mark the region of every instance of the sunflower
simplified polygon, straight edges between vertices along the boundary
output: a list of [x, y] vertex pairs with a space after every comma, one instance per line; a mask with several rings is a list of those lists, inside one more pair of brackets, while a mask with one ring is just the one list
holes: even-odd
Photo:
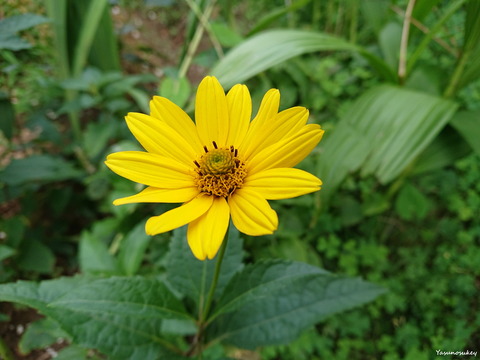
[[251, 122], [252, 105], [249, 91], [245, 85], [237, 84], [226, 94], [216, 77], [208, 76], [203, 79], [198, 88], [195, 104], [195, 124], [182, 109], [164, 97], [155, 96], [150, 103], [150, 115], [130, 112], [125, 118], [130, 130], [146, 151], [127, 151], [110, 154], [105, 163], [115, 173], [130, 180], [147, 186], [144, 190], [135, 195], [114, 200], [115, 205], [131, 203], [183, 203], [182, 205], [160, 215], [149, 218], [146, 224], [146, 234], [156, 235], [188, 224], [187, 239], [194, 256], [201, 260], [214, 258], [224, 238], [231, 218], [234, 225], [240, 232], [253, 236], [272, 234], [278, 228], [278, 217], [267, 201], [295, 197], [319, 190], [322, 183], [320, 179], [307, 172], [293, 167], [306, 157], [321, 139], [324, 131], [316, 124], [307, 124], [309, 112], [305, 107], [294, 107], [278, 112], [280, 97], [278, 89], [271, 89], [264, 96], [257, 114]]

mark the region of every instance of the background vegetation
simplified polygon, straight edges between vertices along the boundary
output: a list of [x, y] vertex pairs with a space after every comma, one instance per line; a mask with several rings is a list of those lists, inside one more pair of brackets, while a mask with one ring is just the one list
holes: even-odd
[[[115, 150], [139, 149], [122, 119], [130, 111], [148, 112], [149, 97], [159, 93], [191, 112], [195, 87], [205, 74], [215, 74], [226, 88], [241, 81], [248, 84], [257, 107], [263, 92], [274, 86], [282, 93], [282, 108], [298, 105], [310, 108], [310, 119], [328, 131], [313, 155], [299, 166], [319, 176], [325, 183], [319, 194], [271, 203], [279, 214], [280, 228], [274, 235], [257, 238], [244, 237], [244, 250], [249, 261], [272, 256], [315, 264], [333, 272], [362, 277], [387, 288], [389, 292], [370, 305], [325, 320], [290, 345], [261, 348], [254, 352], [228, 351], [232, 359], [405, 359], [418, 360], [435, 358], [436, 351], [480, 350], [479, 288], [480, 284], [480, 65], [480, 3], [476, 1], [411, 0], [181, 1], [154, 0], [118, 1], [5, 1], [0, 11], [0, 283], [21, 279], [38, 280], [74, 274], [128, 275], [164, 272], [171, 233], [150, 238], [144, 234], [143, 223], [148, 216], [170, 209], [169, 205], [136, 204], [114, 207], [111, 200], [138, 191], [135, 185], [109, 172], [103, 164], [106, 155]], [[68, 337], [33, 311], [3, 303], [0, 309], [0, 354], [34, 360], [57, 351], [60, 359], [98, 358], [99, 354], [68, 344]], [[212, 350], [211, 359], [223, 356], [221, 348]]]

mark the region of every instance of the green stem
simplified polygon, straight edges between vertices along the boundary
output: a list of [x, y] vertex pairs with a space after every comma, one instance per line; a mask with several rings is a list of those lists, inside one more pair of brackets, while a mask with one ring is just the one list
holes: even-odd
[[460, 81], [462, 75], [471, 53], [470, 51], [466, 51], [461, 54], [461, 55], [453, 74], [450, 80], [449, 84], [444, 93], [444, 97], [446, 98], [450, 98], [454, 96], [457, 90], [458, 84]]
[[410, 72], [421, 55], [427, 46], [437, 33], [441, 30], [443, 25], [450, 17], [454, 15], [457, 11], [467, 0], [460, 0], [453, 3], [449, 7], [438, 21], [429, 31], [424, 37], [413, 53], [408, 60], [407, 67], [407, 72]]
[[219, 251], [219, 255], [218, 255], [215, 267], [214, 277], [209, 291], [205, 305], [204, 310], [201, 315], [201, 322], [203, 323], [207, 318], [210, 311], [219, 276], [221, 267], [223, 260], [226, 248], [228, 241], [229, 229], [228, 227], [226, 232], [224, 240]]
[[402, 32], [401, 40], [399, 61], [398, 72], [398, 77], [400, 84], [404, 84], [403, 83], [406, 77], [407, 71], [407, 57], [408, 43], [409, 33], [412, 15], [415, 4], [415, 0], [409, 0], [405, 14]]
[[[204, 31], [204, 27], [201, 21], [199, 21], [194, 35], [188, 47], [187, 53], [180, 66], [179, 73], [179, 78], [183, 78], [186, 74], [195, 54], [198, 47]], [[213, 10], [214, 1], [210, 1], [207, 5], [203, 16], [207, 19], [209, 18]]]
[[186, 355], [197, 355], [198, 359], [202, 359], [202, 354], [204, 349], [203, 340], [204, 331], [208, 323], [206, 320], [209, 314], [212, 304], [220, 273], [221, 267], [225, 253], [228, 241], [229, 233], [229, 229], [228, 227], [225, 236], [218, 254], [215, 266], [214, 274], [212, 282], [208, 293], [206, 302], [203, 304], [203, 284], [202, 287], [202, 292], [200, 295], [199, 303], [200, 309], [198, 325], [198, 331], [194, 339], [191, 347], [186, 353]]

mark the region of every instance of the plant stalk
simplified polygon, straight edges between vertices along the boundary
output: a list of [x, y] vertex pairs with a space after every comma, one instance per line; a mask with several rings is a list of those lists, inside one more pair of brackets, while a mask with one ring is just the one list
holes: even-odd
[[413, 9], [415, 4], [415, 0], [409, 0], [405, 14], [403, 26], [402, 33], [400, 48], [398, 75], [399, 81], [402, 85], [406, 77], [407, 69], [407, 61], [408, 41], [410, 25], [412, 17]]

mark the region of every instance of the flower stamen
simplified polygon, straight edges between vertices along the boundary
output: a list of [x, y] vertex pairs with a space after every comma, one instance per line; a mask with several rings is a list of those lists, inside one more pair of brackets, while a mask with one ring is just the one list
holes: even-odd
[[212, 141], [214, 148], [210, 150], [204, 145], [205, 154], [193, 162], [197, 166], [195, 180], [197, 186], [201, 192], [220, 197], [229, 197], [236, 189], [241, 187], [246, 176], [245, 164], [238, 157], [238, 151], [232, 145], [228, 148], [219, 148], [215, 141]]

